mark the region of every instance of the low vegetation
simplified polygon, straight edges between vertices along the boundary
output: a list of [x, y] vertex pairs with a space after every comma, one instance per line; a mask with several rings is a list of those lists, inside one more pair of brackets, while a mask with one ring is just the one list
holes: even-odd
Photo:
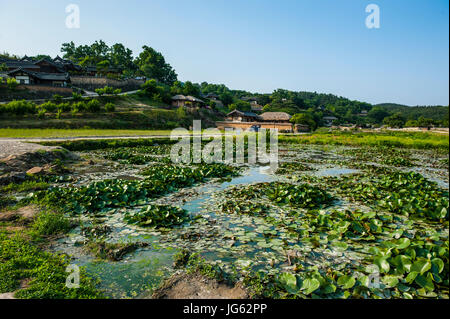
[[168, 205], [150, 205], [137, 212], [131, 213], [127, 213], [124, 218], [127, 223], [143, 227], [168, 228], [181, 224], [188, 220], [188, 215], [186, 211], [177, 207], [173, 207]]

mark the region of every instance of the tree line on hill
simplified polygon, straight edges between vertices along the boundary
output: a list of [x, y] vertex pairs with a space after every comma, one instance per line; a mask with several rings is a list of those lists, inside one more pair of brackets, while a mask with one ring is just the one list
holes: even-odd
[[[200, 83], [184, 82], [178, 81], [176, 72], [166, 61], [162, 54], [149, 46], [143, 46], [142, 51], [135, 57], [130, 49], [119, 43], [109, 46], [103, 41], [99, 40], [90, 45], [76, 45], [73, 41], [62, 45], [61, 50], [63, 57], [83, 66], [95, 66], [99, 69], [113, 68], [120, 69], [124, 77], [134, 77], [141, 76], [149, 79], [143, 84], [139, 94], [144, 95], [155, 101], [170, 104], [172, 96], [180, 94], [192, 96], [203, 99], [212, 106], [223, 113], [236, 109], [243, 111], [251, 111], [251, 104], [247, 101], [252, 98], [260, 105], [265, 112], [285, 112], [293, 115], [293, 123], [306, 124], [313, 128], [324, 124], [324, 117], [335, 117], [333, 124], [384, 125], [399, 127], [408, 126], [443, 126], [448, 127], [449, 113], [449, 106], [420, 106], [412, 107], [394, 104], [383, 104], [373, 105], [369, 103], [353, 100], [331, 94], [312, 92], [293, 91], [278, 89], [270, 93], [253, 93], [242, 90], [232, 90], [223, 84]], [[215, 101], [205, 99], [208, 94], [217, 95], [222, 105], [216, 105]], [[20, 57], [4, 53], [2, 57], [15, 58]], [[40, 55], [36, 58], [48, 56]]]

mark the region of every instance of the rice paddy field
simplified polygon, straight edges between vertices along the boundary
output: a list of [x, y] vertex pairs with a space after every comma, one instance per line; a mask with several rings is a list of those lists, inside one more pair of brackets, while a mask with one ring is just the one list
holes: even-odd
[[[12, 184], [2, 188], [3, 206], [11, 210], [38, 206], [41, 212], [34, 224], [15, 235], [13, 223], [0, 222], [0, 293], [15, 291], [17, 298], [149, 298], [175, 273], [197, 273], [232, 286], [238, 283], [245, 288], [249, 298], [402, 298], [449, 298], [449, 165], [448, 138], [414, 134], [351, 137], [351, 135], [280, 136], [278, 169], [273, 173], [264, 166], [241, 164], [173, 164], [169, 157], [171, 142], [165, 139], [151, 142], [139, 141], [77, 141], [56, 143], [80, 156], [80, 160], [64, 164], [57, 174], [33, 179], [18, 185]], [[64, 287], [65, 277], [64, 268], [71, 263], [82, 268], [81, 289], [74, 291]], [[41, 269], [39, 275], [31, 266]]]

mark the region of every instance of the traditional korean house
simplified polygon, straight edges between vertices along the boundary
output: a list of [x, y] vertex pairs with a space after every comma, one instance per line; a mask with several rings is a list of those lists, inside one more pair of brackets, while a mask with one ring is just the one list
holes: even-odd
[[52, 61], [44, 58], [35, 62], [34, 61], [34, 65], [39, 66], [39, 71], [37, 72], [48, 73], [65, 73], [64, 67], [63, 66]]
[[219, 100], [220, 97], [218, 97], [220, 96], [214, 93], [209, 93], [204, 97], [207, 99], [213, 100], [214, 101]]
[[179, 107], [181, 106], [186, 107], [201, 107], [206, 103], [202, 100], [192, 96], [176, 95], [172, 97], [172, 106]]
[[70, 78], [69, 74], [64, 72], [62, 73], [51, 73], [31, 71], [27, 69], [22, 69], [24, 68], [20, 67], [16, 69], [7, 73], [8, 77], [15, 78], [20, 84], [31, 85], [31, 84], [38, 85], [44, 85], [64, 87], [70, 82]]
[[290, 122], [291, 115], [283, 112], [268, 112], [258, 115], [252, 112], [244, 112], [237, 110], [235, 110], [227, 114], [225, 121], [217, 122], [216, 124], [219, 129], [224, 129], [229, 128], [249, 130], [270, 129], [277, 129], [281, 132], [293, 132], [293, 126]]
[[82, 67], [74, 63], [70, 60], [64, 59], [58, 56], [57, 57], [53, 59], [53, 62], [58, 65], [62, 68], [67, 72], [78, 72], [82, 71]]
[[236, 109], [231, 112], [227, 114], [226, 119], [227, 121], [238, 122], [256, 122], [260, 120], [261, 118], [256, 114], [252, 112], [242, 112]]
[[289, 113], [281, 112], [266, 112], [262, 114], [261, 113], [261, 117], [264, 122], [281, 123], [290, 123], [291, 115], [287, 114]]
[[310, 126], [305, 124], [295, 124], [294, 127], [294, 132], [302, 133], [303, 132], [310, 132], [311, 130]]
[[42, 59], [35, 61], [26, 56], [19, 60], [7, 59], [1, 59], [0, 64], [5, 64], [8, 70], [6, 74], [8, 77], [15, 78], [18, 83], [25, 85], [35, 85], [66, 86], [70, 81], [70, 77], [63, 65], [47, 59]]
[[23, 60], [18, 60], [3, 58], [4, 59], [0, 59], [0, 64], [4, 64], [8, 70], [8, 71], [12, 71], [17, 69], [20, 68], [30, 70], [37, 71], [41, 68], [37, 65], [35, 65], [33, 61]]
[[323, 121], [325, 126], [327, 127], [331, 127], [334, 121], [338, 119], [337, 118], [333, 116], [326, 116], [322, 119]]

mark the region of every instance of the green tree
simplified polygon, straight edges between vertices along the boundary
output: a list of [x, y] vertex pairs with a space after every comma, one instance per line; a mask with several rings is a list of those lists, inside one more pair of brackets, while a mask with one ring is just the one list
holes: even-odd
[[382, 123], [385, 117], [389, 116], [389, 111], [388, 113], [385, 109], [378, 107], [374, 107], [368, 112], [367, 116], [372, 123]]
[[98, 62], [96, 68], [97, 66], [97, 71], [101, 72], [102, 73], [106, 74], [110, 66], [110, 61], [108, 60], [104, 60], [100, 62]]
[[109, 60], [111, 61], [111, 65], [115, 66], [113, 67], [123, 68], [127, 70], [135, 70], [135, 66], [133, 60], [133, 52], [122, 44], [119, 43], [115, 43], [110, 49], [108, 53]]
[[313, 117], [310, 113], [296, 113], [298, 114], [294, 114], [291, 119], [291, 122], [295, 124], [300, 124], [307, 125], [309, 126], [311, 130], [315, 130], [317, 128], [317, 124]]
[[405, 127], [417, 127], [418, 125], [418, 124], [417, 120], [413, 120], [412, 119], [408, 120], [405, 124]]
[[152, 97], [153, 95], [158, 93], [158, 88], [157, 90], [158, 85], [156, 80], [154, 79], [150, 79], [152, 80], [147, 80], [145, 83], [141, 85], [141, 89], [144, 91], [147, 96]]
[[434, 125], [434, 121], [433, 120], [429, 118], [425, 118], [424, 116], [420, 116], [417, 121], [417, 125], [420, 127], [432, 127]]
[[383, 123], [389, 127], [397, 128], [401, 128], [405, 125], [406, 121], [402, 114], [398, 112], [392, 115], [385, 118], [384, 117]]
[[226, 107], [233, 103], [233, 97], [229, 92], [225, 92], [221, 94], [220, 93], [219, 97], [222, 102]]
[[240, 111], [251, 111], [251, 104], [248, 102], [240, 100], [237, 100], [237, 101], [233, 103], [228, 106], [229, 110], [232, 111], [236, 109]]
[[177, 79], [177, 75], [170, 65], [166, 62], [162, 54], [156, 51], [153, 48], [146, 46], [143, 47], [143, 52], [141, 52], [135, 62], [138, 68], [140, 74], [148, 78], [152, 78], [157, 80], [163, 83], [168, 85], [172, 85]]
[[183, 89], [183, 94], [185, 95], [189, 95], [197, 97], [201, 96], [200, 95], [200, 91], [199, 87], [193, 84], [192, 82], [188, 81], [186, 82], [185, 83]]

